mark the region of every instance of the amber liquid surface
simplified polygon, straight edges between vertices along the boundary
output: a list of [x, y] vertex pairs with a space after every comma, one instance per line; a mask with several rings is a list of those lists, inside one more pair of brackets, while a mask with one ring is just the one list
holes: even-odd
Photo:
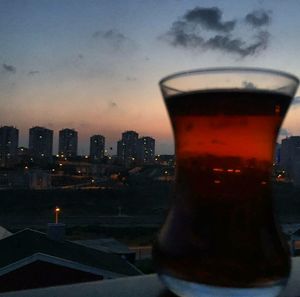
[[269, 178], [273, 157], [273, 150], [278, 130], [292, 98], [277, 93], [239, 90], [223, 91], [218, 90], [178, 95], [166, 98], [166, 103], [174, 130], [176, 151], [176, 179], [173, 206], [154, 246], [153, 256], [158, 273], [193, 282], [226, 287], [252, 287], [268, 285], [288, 277], [290, 266], [288, 250], [275, 221], [272, 206], [272, 196]]

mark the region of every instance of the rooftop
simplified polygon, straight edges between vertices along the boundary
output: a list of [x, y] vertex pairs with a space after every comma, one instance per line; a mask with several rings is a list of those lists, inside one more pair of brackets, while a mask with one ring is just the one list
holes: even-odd
[[[158, 279], [157, 274], [152, 274], [145, 276], [139, 276], [122, 278], [114, 280], [97, 281], [88, 283], [47, 288], [15, 292], [0, 294], [0, 297], [70, 297], [95, 297], [99, 296], [104, 297], [174, 297], [175, 295], [167, 291]], [[300, 297], [300, 258], [292, 258], [292, 272], [287, 286], [279, 297]]]
[[132, 276], [141, 274], [139, 270], [119, 256], [91, 248], [65, 240], [61, 241], [55, 240], [48, 238], [46, 234], [29, 229], [25, 229], [1, 240], [0, 243], [0, 254], [2, 255], [0, 258], [0, 270], [11, 264], [38, 253], [40, 253], [66, 260], [77, 262], [84, 265], [92, 267], [99, 268], [122, 275]]

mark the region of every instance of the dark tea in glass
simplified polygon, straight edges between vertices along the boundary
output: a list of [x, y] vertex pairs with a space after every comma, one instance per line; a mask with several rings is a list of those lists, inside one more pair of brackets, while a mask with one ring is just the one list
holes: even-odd
[[290, 258], [287, 245], [281, 234], [273, 215], [270, 177], [277, 134], [298, 85], [298, 79], [286, 73], [256, 69], [210, 69], [174, 75], [162, 80], [161, 87], [174, 132], [176, 159], [176, 179], [172, 207], [153, 248], [153, 255], [157, 271], [163, 282], [175, 293], [182, 296], [228, 297], [277, 296], [286, 283], [290, 269]]

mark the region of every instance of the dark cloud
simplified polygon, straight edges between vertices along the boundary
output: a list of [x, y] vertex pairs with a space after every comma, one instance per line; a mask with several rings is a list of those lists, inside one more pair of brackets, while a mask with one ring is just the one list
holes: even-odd
[[16, 67], [12, 65], [10, 65], [3, 63], [2, 66], [5, 71], [12, 73], [16, 73]]
[[236, 22], [235, 20], [224, 22], [222, 20], [222, 11], [217, 7], [205, 8], [201, 7], [197, 7], [187, 12], [184, 16], [185, 21], [193, 23], [198, 24], [204, 27], [205, 29], [218, 31], [223, 32], [229, 32], [233, 30], [235, 26]]
[[84, 57], [84, 55], [82, 54], [78, 54], [78, 58], [81, 59], [85, 58]]
[[245, 22], [253, 26], [254, 27], [259, 27], [270, 24], [271, 20], [270, 11], [260, 10], [256, 10], [246, 15], [245, 20]]
[[117, 108], [118, 106], [116, 102], [112, 101], [109, 102], [109, 107], [112, 108]]
[[211, 38], [205, 42], [204, 46], [211, 49], [217, 49], [232, 53], [238, 54], [243, 57], [254, 54], [259, 51], [266, 48], [269, 40], [269, 36], [268, 32], [260, 32], [255, 38], [254, 42], [248, 45], [247, 46], [246, 42], [239, 38], [232, 38], [231, 36], [227, 36], [217, 35]]
[[100, 30], [93, 33], [92, 37], [96, 39], [100, 39], [105, 41], [111, 46], [116, 49], [120, 49], [126, 47], [130, 46], [128, 45], [133, 45], [134, 42], [123, 34], [115, 30], [111, 30], [103, 31]]
[[40, 73], [40, 71], [36, 70], [31, 70], [33, 71], [29, 71], [28, 74], [29, 76], [33, 76]]
[[267, 48], [269, 43], [270, 35], [268, 31], [264, 30], [259, 30], [251, 31], [252, 35], [250, 38], [245, 39], [233, 33], [236, 24], [236, 20], [226, 21], [222, 21], [222, 12], [218, 7], [206, 8], [202, 8], [196, 7], [196, 8], [185, 13], [183, 17], [173, 23], [169, 31], [164, 35], [160, 37], [171, 45], [188, 49], [205, 50], [216, 50], [237, 55], [243, 57], [253, 55]]
[[194, 48], [203, 46], [204, 42], [204, 39], [196, 34], [188, 31], [186, 27], [186, 23], [182, 21], [176, 21], [178, 22], [174, 22], [172, 26], [170, 31], [167, 33], [166, 38], [172, 46], [180, 46], [188, 48]]

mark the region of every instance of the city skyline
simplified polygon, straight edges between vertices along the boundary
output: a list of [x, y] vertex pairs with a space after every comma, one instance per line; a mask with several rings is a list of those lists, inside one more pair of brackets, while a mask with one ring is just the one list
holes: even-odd
[[[64, 128], [57, 131], [52, 130], [46, 127], [36, 126], [31, 127], [28, 131], [28, 140], [27, 145], [21, 144], [19, 140], [21, 134], [17, 126], [12, 126], [4, 125], [0, 127], [0, 131], [9, 131], [4, 134], [0, 144], [0, 150], [12, 146], [16, 148], [15, 154], [17, 154], [17, 148], [25, 148], [34, 153], [35, 149], [46, 151], [45, 155], [63, 155], [66, 157], [87, 156], [104, 156], [108, 151], [110, 155], [118, 155], [117, 147], [119, 142], [122, 142], [123, 135], [127, 133], [135, 133], [139, 142], [148, 142], [150, 139], [154, 141], [153, 146], [153, 151], [155, 151], [155, 138], [143, 135], [141, 136], [136, 131], [130, 130], [123, 131], [120, 135], [119, 139], [115, 144], [116, 149], [114, 151], [113, 147], [106, 146], [106, 137], [99, 134], [89, 135], [88, 152], [81, 154], [77, 149], [79, 143], [78, 138], [79, 132], [72, 128]], [[46, 137], [50, 137], [46, 142], [48, 144], [42, 144], [42, 148], [40, 148], [39, 139], [44, 138], [44, 133]], [[12, 130], [16, 135], [10, 136]], [[144, 154], [140, 152], [135, 152], [134, 154]], [[11, 143], [11, 139], [15, 140]], [[98, 160], [102, 158], [94, 158]], [[96, 142], [96, 148], [94, 143], [94, 142]], [[9, 140], [7, 144], [7, 139]], [[71, 136], [71, 139], [68, 137]]]
[[[26, 133], [32, 124], [47, 127], [56, 131], [63, 127], [71, 127], [80, 132], [78, 154], [88, 154], [89, 135], [106, 134], [107, 146], [116, 149], [115, 143], [119, 140], [119, 132], [136, 128], [144, 135], [153, 135], [157, 141], [157, 153], [174, 153], [173, 137], [169, 120], [157, 82], [163, 77], [174, 72], [191, 69], [221, 66], [245, 66], [279, 69], [300, 76], [300, 63], [298, 57], [300, 46], [299, 34], [300, 22], [298, 15], [300, 5], [299, 1], [290, 0], [285, 2], [256, 0], [251, 2], [219, 1], [196, 1], [192, 0], [181, 2], [176, 0], [158, 1], [68, 1], [3, 0], [0, 4], [0, 37], [2, 41], [0, 47], [0, 78], [1, 100], [0, 118], [2, 125], [16, 125], [20, 131], [20, 145], [28, 146]], [[300, 110], [299, 97], [294, 102], [287, 116], [280, 134], [280, 139], [287, 136], [300, 134], [300, 126], [298, 121]]]

